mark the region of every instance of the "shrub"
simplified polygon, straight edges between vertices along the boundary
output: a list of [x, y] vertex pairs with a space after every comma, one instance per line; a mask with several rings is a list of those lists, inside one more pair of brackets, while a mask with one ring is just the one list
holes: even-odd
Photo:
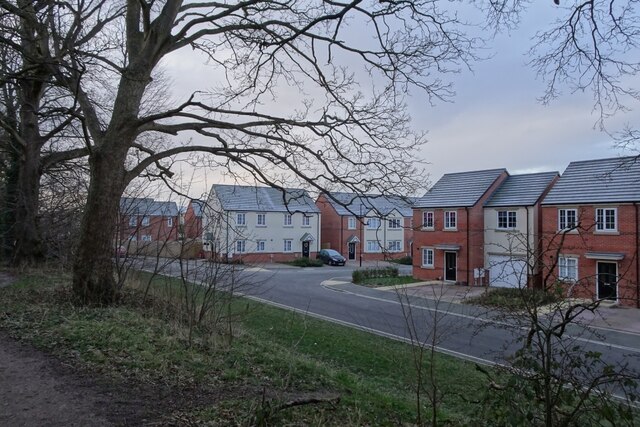
[[391, 262], [403, 265], [412, 265], [413, 263], [412, 257], [410, 256], [406, 256], [397, 259], [393, 259], [389, 260]]
[[353, 271], [352, 275], [352, 279], [353, 283], [359, 283], [367, 279], [373, 278], [398, 277], [398, 267], [385, 267], [383, 268], [373, 268], [358, 270]]
[[321, 267], [325, 264], [319, 259], [314, 259], [303, 257], [285, 263], [293, 266], [302, 267]]

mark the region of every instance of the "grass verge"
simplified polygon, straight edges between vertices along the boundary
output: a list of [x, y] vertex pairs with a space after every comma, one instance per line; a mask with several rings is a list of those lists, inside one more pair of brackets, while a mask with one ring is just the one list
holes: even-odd
[[[191, 422], [218, 425], [255, 424], [266, 418], [271, 425], [407, 425], [415, 422], [413, 350], [409, 345], [243, 299], [233, 300], [234, 311], [243, 315], [235, 318], [233, 340], [186, 339], [189, 332], [179, 315], [168, 315], [167, 301], [159, 301], [160, 292], [144, 303], [138, 290], [129, 288], [119, 306], [98, 308], [77, 307], [69, 302], [69, 277], [63, 273], [49, 274], [34, 273], [23, 277], [12, 287], [0, 289], [0, 326], [12, 335], [98, 374], [116, 378], [129, 378], [152, 387], [161, 384], [212, 396], [208, 402], [189, 412]], [[480, 396], [484, 387], [484, 379], [471, 363], [438, 354], [433, 368], [441, 379], [442, 399], [438, 419], [449, 425], [470, 425], [482, 407], [467, 398]], [[336, 396], [340, 396], [340, 403], [298, 406], [272, 413], [277, 403], [310, 396]], [[173, 279], [156, 278], [151, 293], [163, 286], [181, 288]]]
[[393, 286], [404, 285], [419, 282], [422, 280], [417, 280], [410, 276], [397, 276], [399, 277], [394, 277], [372, 278], [364, 279], [357, 284], [368, 287], [378, 287]]
[[493, 288], [489, 288], [483, 294], [470, 298], [464, 300], [464, 303], [469, 304], [502, 309], [512, 311], [522, 310], [528, 307], [538, 306], [542, 306], [559, 302], [560, 298], [555, 292], [545, 292], [534, 289]]

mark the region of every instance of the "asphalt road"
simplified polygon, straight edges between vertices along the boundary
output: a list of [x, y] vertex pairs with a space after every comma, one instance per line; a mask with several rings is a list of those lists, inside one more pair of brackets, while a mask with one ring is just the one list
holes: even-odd
[[[349, 283], [354, 267], [293, 268], [286, 266], [266, 265], [262, 267], [239, 267], [237, 277], [241, 285], [237, 289], [250, 298], [395, 339], [409, 342], [416, 341], [432, 343], [442, 352], [481, 363], [504, 363], [518, 348], [517, 338], [526, 335], [527, 331], [513, 319], [504, 318], [496, 313], [477, 307], [418, 298], [407, 298], [394, 292], [366, 288]], [[600, 353], [606, 362], [616, 364], [626, 364], [640, 376], [640, 335], [611, 330], [591, 329], [586, 326], [573, 326], [565, 338], [565, 344]], [[165, 265], [162, 273], [175, 276], [180, 272], [176, 262]], [[191, 267], [188, 275], [193, 275], [199, 269]]]

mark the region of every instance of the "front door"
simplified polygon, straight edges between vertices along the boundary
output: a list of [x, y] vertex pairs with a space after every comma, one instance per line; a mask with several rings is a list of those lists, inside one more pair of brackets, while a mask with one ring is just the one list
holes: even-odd
[[609, 262], [598, 262], [597, 267], [597, 295], [598, 299], [617, 300], [617, 264]]
[[457, 281], [457, 254], [454, 252], [445, 252], [445, 280], [450, 281]]
[[310, 253], [310, 242], [308, 241], [304, 241], [306, 242], [302, 242], [302, 256], [308, 258]]
[[356, 246], [355, 242], [352, 242], [348, 244], [348, 259], [351, 260], [355, 260], [356, 256]]

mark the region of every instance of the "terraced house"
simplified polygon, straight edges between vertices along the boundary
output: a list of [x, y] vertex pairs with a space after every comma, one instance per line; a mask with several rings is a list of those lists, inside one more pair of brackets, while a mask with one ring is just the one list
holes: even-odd
[[179, 211], [176, 203], [171, 201], [157, 201], [151, 198], [140, 198], [122, 197], [120, 203], [119, 220], [119, 230], [118, 232], [119, 244], [129, 241], [133, 242], [176, 241], [178, 238], [178, 231]]
[[543, 248], [544, 271], [548, 277], [546, 285], [561, 282], [572, 296], [602, 299], [640, 308], [640, 294], [639, 290], [640, 268], [639, 252], [640, 240], [640, 163], [636, 157], [625, 157], [572, 162], [542, 202], [543, 234], [541, 244]]
[[204, 209], [203, 222], [203, 247], [208, 256], [219, 256], [230, 259], [239, 259], [250, 262], [271, 262], [288, 261], [301, 257], [315, 257], [319, 249], [320, 241], [320, 212], [306, 191], [299, 189], [286, 189], [282, 191], [276, 188], [232, 185], [213, 185]]
[[316, 204], [322, 214], [322, 247], [335, 249], [349, 260], [379, 260], [399, 258], [410, 255], [413, 236], [411, 205], [415, 199], [396, 196], [385, 196], [373, 194], [358, 195], [354, 193], [338, 192], [327, 194], [322, 194], [316, 199]]

